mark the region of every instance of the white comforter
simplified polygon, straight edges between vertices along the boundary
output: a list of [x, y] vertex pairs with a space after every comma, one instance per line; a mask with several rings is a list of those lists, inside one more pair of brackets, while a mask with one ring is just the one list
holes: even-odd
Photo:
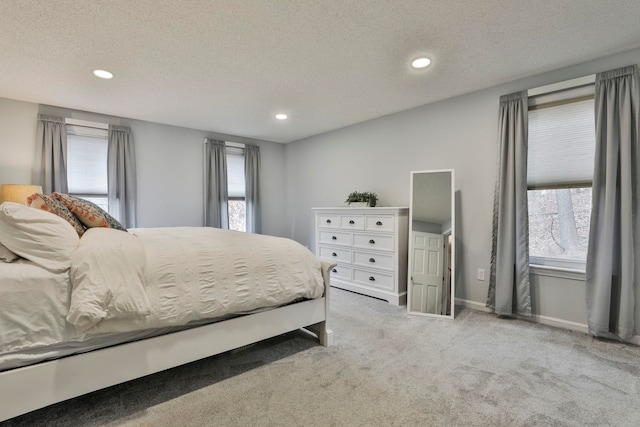
[[303, 246], [289, 239], [209, 228], [182, 228], [134, 229], [127, 233], [110, 229], [94, 228], [85, 232], [73, 257], [69, 274], [72, 286], [70, 309], [66, 319], [79, 330], [89, 335], [182, 325], [197, 320], [253, 311], [261, 308], [281, 305], [303, 298], [317, 298], [323, 295], [324, 288], [319, 260]]

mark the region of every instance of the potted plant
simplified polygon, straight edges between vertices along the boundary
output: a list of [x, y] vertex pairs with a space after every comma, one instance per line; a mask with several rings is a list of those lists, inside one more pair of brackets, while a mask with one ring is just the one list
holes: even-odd
[[375, 207], [377, 203], [378, 199], [377, 194], [374, 192], [366, 192], [368, 193], [364, 193], [367, 200], [369, 206], [371, 207]]
[[351, 207], [364, 207], [368, 206], [375, 207], [378, 199], [376, 193], [372, 192], [361, 192], [355, 191], [350, 193], [345, 201]]

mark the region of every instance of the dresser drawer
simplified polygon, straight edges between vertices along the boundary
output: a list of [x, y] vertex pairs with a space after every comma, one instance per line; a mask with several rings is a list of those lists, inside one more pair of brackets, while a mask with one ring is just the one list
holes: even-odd
[[334, 248], [320, 246], [319, 257], [324, 259], [331, 260], [348, 264], [352, 263], [351, 262], [351, 252], [350, 250]]
[[372, 272], [353, 268], [353, 278], [354, 282], [373, 287], [389, 290], [394, 290], [394, 283], [393, 274], [389, 274], [376, 272]]
[[392, 270], [394, 263], [394, 259], [393, 255], [378, 253], [370, 253], [357, 251], [353, 251], [353, 264], [375, 268], [379, 268], [383, 269]]
[[366, 215], [365, 220], [365, 230], [374, 231], [379, 231], [394, 232], [394, 215]]
[[345, 229], [364, 230], [364, 215], [342, 215], [341, 218], [341, 228]]
[[317, 226], [320, 228], [340, 228], [340, 215], [322, 214], [317, 215]]
[[345, 245], [352, 246], [352, 234], [347, 232], [327, 231], [319, 231], [319, 242], [322, 243], [332, 244], [339, 245]]
[[347, 267], [344, 266], [339, 264], [332, 268], [332, 269], [330, 273], [330, 278], [333, 279], [340, 279], [350, 281], [351, 279], [351, 268]]
[[371, 249], [377, 249], [390, 251], [394, 250], [394, 235], [362, 234], [353, 234], [353, 246], [355, 247]]

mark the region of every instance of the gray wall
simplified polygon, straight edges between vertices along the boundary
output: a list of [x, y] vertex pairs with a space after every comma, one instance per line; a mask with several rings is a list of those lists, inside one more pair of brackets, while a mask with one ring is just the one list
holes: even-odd
[[[487, 280], [490, 266], [492, 209], [496, 164], [497, 124], [499, 96], [510, 93], [640, 62], [640, 49], [509, 83], [481, 91], [398, 113], [288, 144], [285, 151], [287, 172], [287, 220], [291, 237], [309, 246], [314, 247], [312, 207], [342, 206], [346, 195], [352, 191], [375, 191], [380, 197], [379, 206], [408, 206], [410, 170], [455, 169], [457, 253], [456, 297], [483, 304], [486, 300], [488, 281], [478, 281], [475, 276], [478, 268], [486, 269]], [[571, 322], [586, 323], [584, 285], [582, 281], [536, 275], [532, 280], [532, 300], [536, 314]]]
[[32, 167], [34, 159], [34, 153], [36, 133], [36, 120], [38, 104], [9, 100], [0, 98], [0, 184], [12, 184], [31, 183], [33, 178]]
[[412, 230], [415, 231], [429, 233], [441, 234], [443, 230], [443, 226], [440, 224], [426, 222], [422, 221], [414, 220], [411, 223]]
[[0, 98], [0, 183], [31, 183], [35, 144], [36, 118], [38, 113], [52, 114], [79, 119], [131, 126], [136, 149], [138, 192], [137, 208], [138, 226], [143, 227], [172, 226], [201, 226], [203, 222], [203, 141], [206, 136], [237, 142], [259, 145], [261, 150], [261, 194], [263, 198], [263, 233], [285, 237], [287, 232], [281, 211], [286, 197], [282, 190], [285, 180], [284, 153], [285, 147], [280, 144], [203, 131], [71, 110], [58, 107], [35, 104]]

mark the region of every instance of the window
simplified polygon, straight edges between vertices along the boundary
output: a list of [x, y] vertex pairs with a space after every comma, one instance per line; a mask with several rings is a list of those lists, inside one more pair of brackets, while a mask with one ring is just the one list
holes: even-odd
[[89, 201], [94, 203], [106, 211], [108, 210], [107, 148], [108, 134], [108, 125], [104, 124], [67, 119], [66, 129], [67, 133], [67, 177], [69, 194]]
[[528, 171], [527, 175], [528, 191], [530, 263], [557, 267], [583, 270], [586, 262], [591, 209], [591, 189], [595, 152], [595, 131], [593, 85], [530, 98], [528, 115], [529, 123]]
[[236, 144], [228, 144], [226, 148], [227, 166], [228, 200], [229, 229], [239, 231], [246, 231], [245, 175], [244, 166], [244, 149]]

